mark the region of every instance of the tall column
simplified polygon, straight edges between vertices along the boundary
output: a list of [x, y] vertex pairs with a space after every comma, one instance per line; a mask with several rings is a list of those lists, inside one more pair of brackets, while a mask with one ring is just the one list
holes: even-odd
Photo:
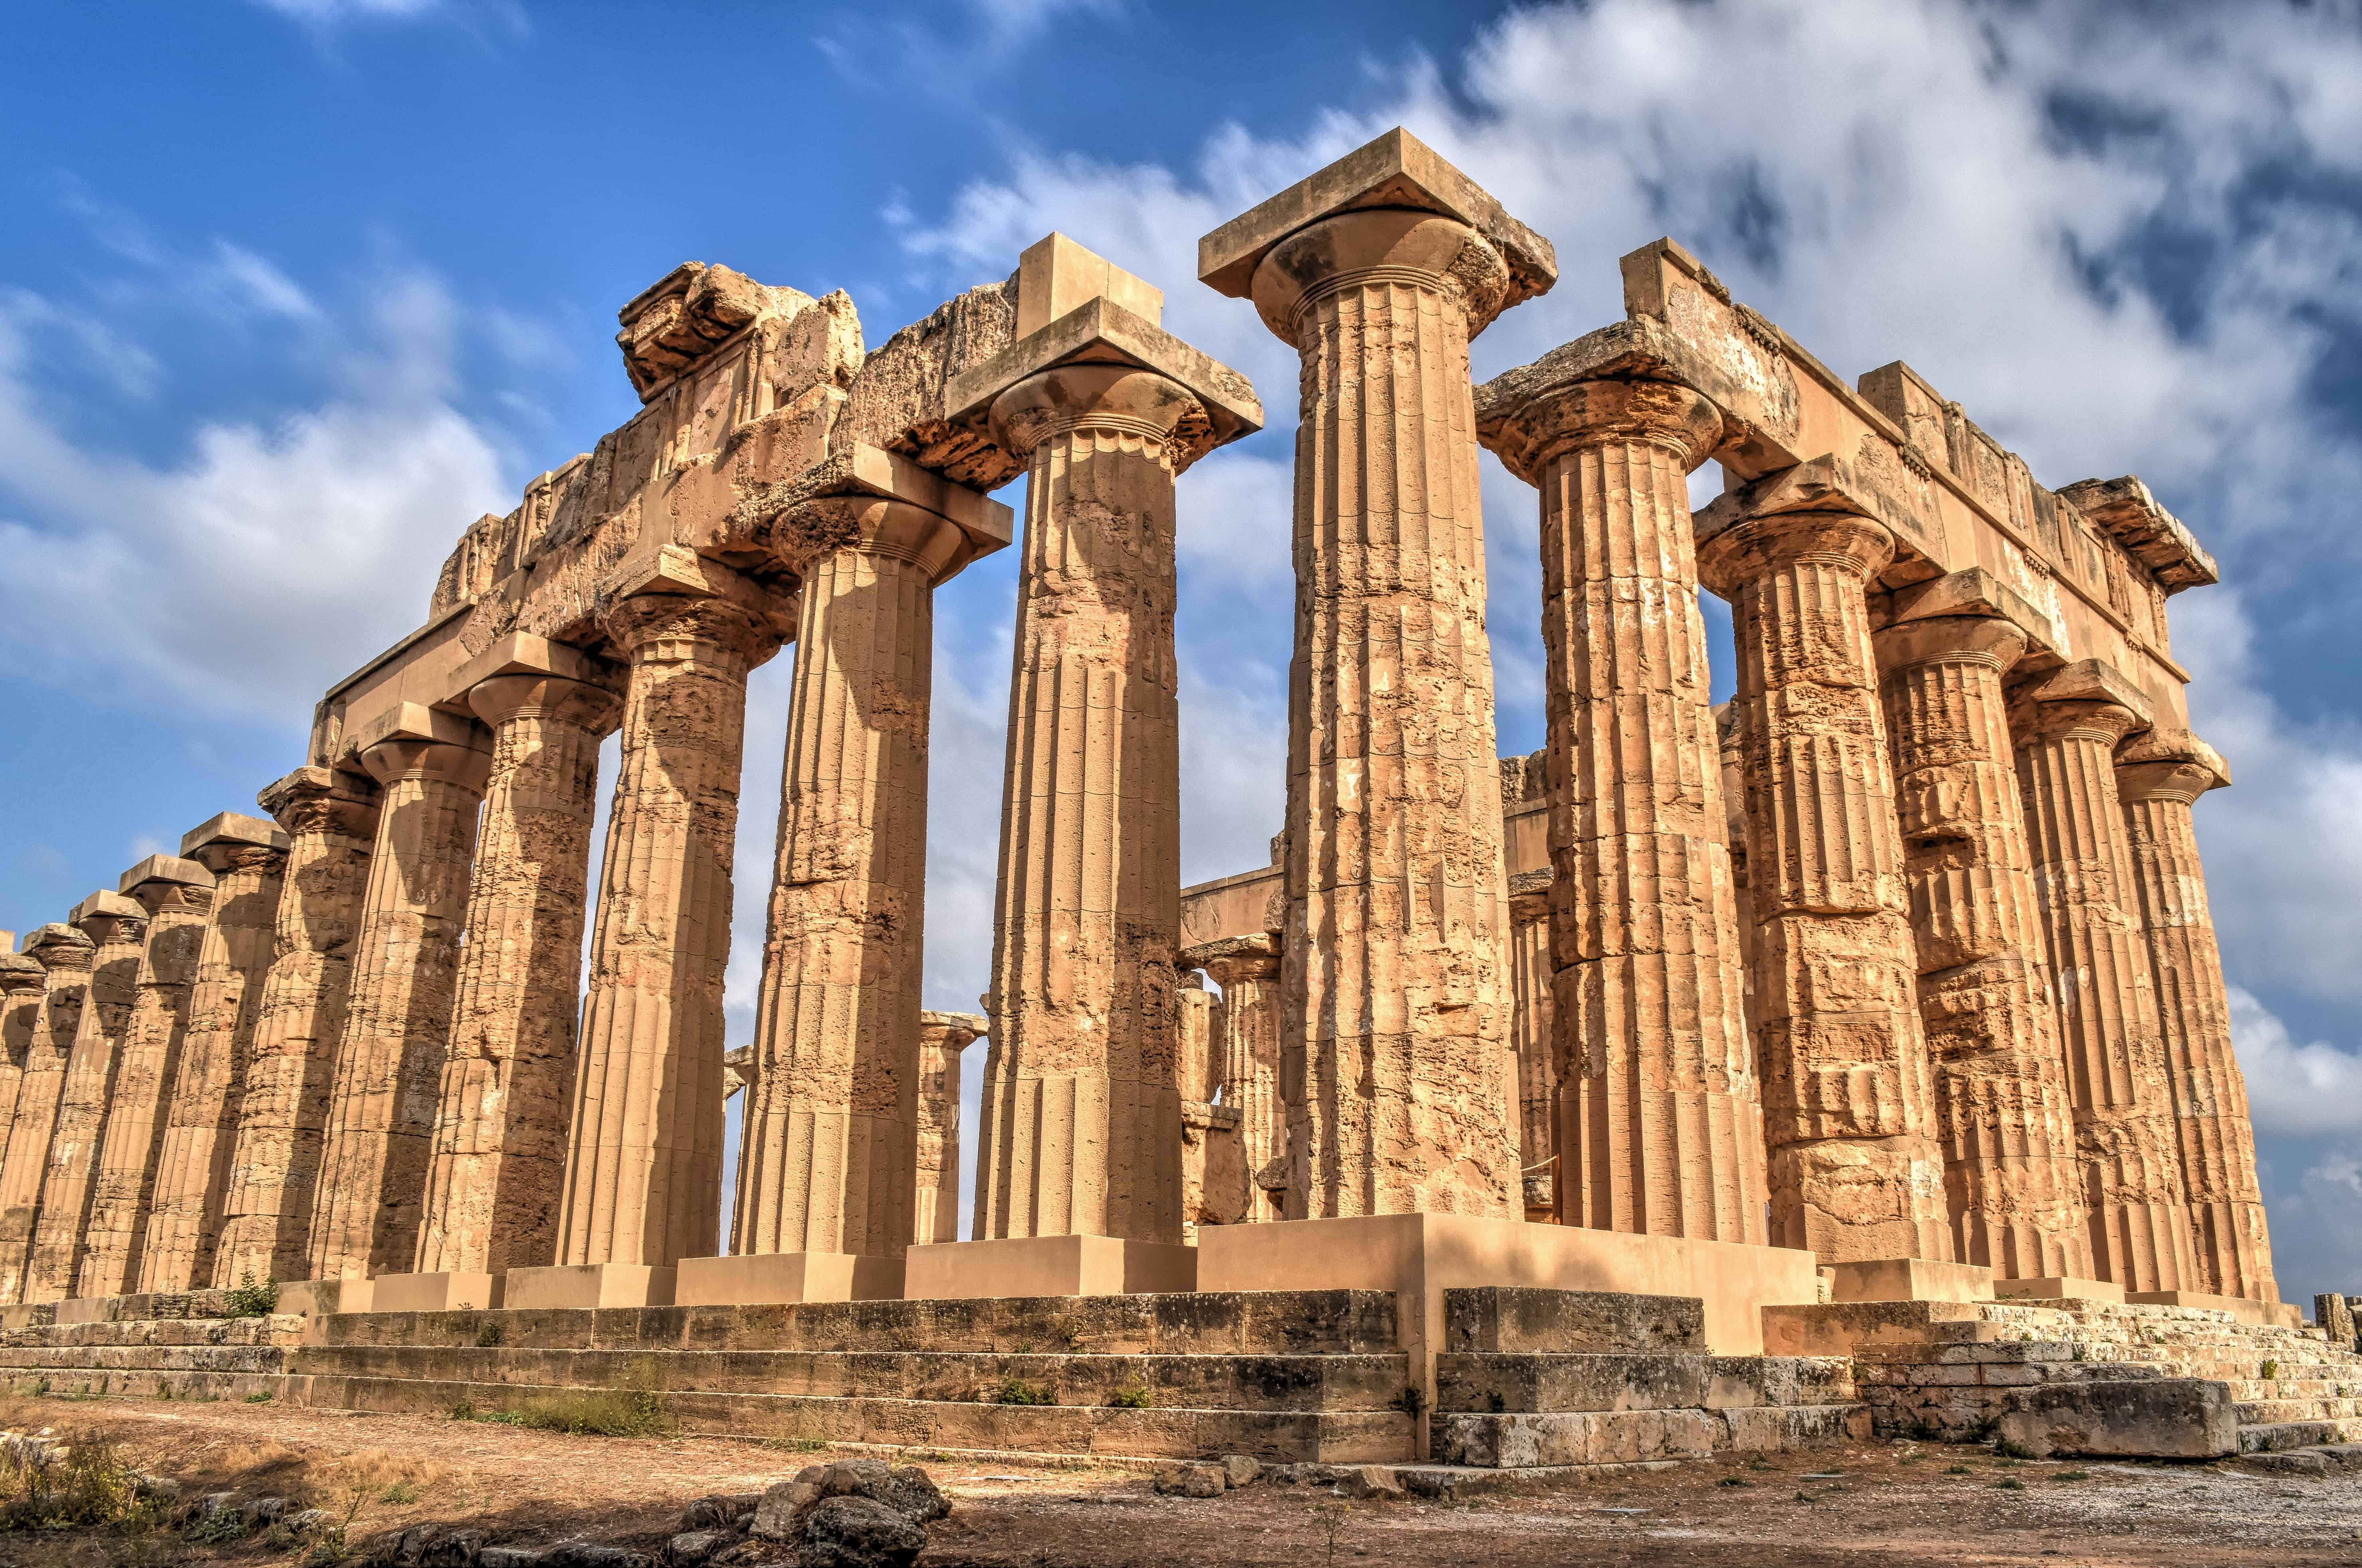
[[1547, 867], [1511, 878], [1509, 955], [1512, 999], [1512, 1041], [1517, 1061], [1521, 1165], [1525, 1214], [1529, 1220], [1555, 1223], [1558, 1219], [1558, 1099], [1549, 889], [1554, 874]]
[[289, 847], [276, 913], [272, 955], [262, 981], [243, 1092], [239, 1099], [211, 1283], [218, 1286], [307, 1278], [309, 1271], [307, 1242], [335, 1076], [335, 1048], [341, 1038], [379, 817], [379, 790], [366, 777], [306, 766], [261, 790], [258, 801], [288, 834]]
[[638, 1300], [668, 1287], [677, 1260], [717, 1253], [723, 1109], [723, 980], [730, 946], [732, 881], [747, 674], [781, 639], [759, 590], [684, 550], [670, 547], [603, 588], [603, 627], [629, 669], [621, 728], [621, 760], [604, 851], [559, 1223], [558, 1264], [668, 1271], [640, 1276]]
[[30, 1303], [56, 1302], [74, 1294], [83, 1259], [93, 1187], [115, 1087], [118, 1055], [132, 1020], [149, 913], [138, 900], [103, 889], [85, 899], [73, 911], [74, 921], [95, 943], [86, 995], [78, 1013], [68, 1068], [54, 1124], [23, 1299]]
[[37, 959], [13, 950], [13, 933], [8, 933], [11, 946], [0, 950], [0, 1164], [5, 1164], [5, 1152], [15, 1120], [17, 1099], [25, 1072], [31, 1059], [31, 1045], [47, 979], [47, 970]]
[[900, 1259], [913, 1239], [931, 1240], [917, 1213], [928, 1204], [918, 1153], [923, 1120], [921, 1018], [933, 590], [974, 555], [966, 533], [947, 517], [908, 501], [843, 495], [792, 508], [778, 531], [802, 585], [773, 882], [756, 1039], [756, 1077], [745, 1111], [732, 1253], [822, 1253]]
[[1551, 792], [1551, 963], [1560, 1103], [1558, 1204], [1562, 1221], [1598, 1229], [1757, 1243], [1765, 1242], [1763, 1115], [1743, 1012], [1739, 944], [1686, 478], [1722, 440], [1723, 415], [1694, 390], [1665, 382], [1574, 380], [1579, 344], [1539, 363], [1487, 384], [1482, 415], [1489, 446], [1540, 491], [1543, 612]]
[[72, 1048], [92, 974], [96, 946], [88, 934], [70, 924], [50, 923], [37, 929], [26, 939], [25, 951], [43, 973], [27, 1037], [27, 1047], [4, 1159], [0, 1157], [0, 1306], [26, 1301], [27, 1275], [57, 1115], [67, 1079]]
[[491, 733], [491, 745], [446, 1058], [441, 1068], [425, 1207], [414, 1264], [421, 1274], [482, 1275], [554, 1264], [572, 1098], [591, 826], [595, 810], [601, 737], [613, 723], [619, 704], [581, 654], [541, 639], [512, 635], [460, 673], [469, 706]]
[[2191, 814], [2198, 795], [2231, 782], [2221, 756], [2186, 730], [2159, 727], [2118, 751], [2116, 771], [2174, 1104], [2183, 1186], [2191, 1226], [2197, 1290], [2269, 1302], [2279, 1300], [2244, 1081], [2233, 1047], [2226, 990]]
[[466, 894], [490, 758], [480, 729], [459, 717], [407, 702], [354, 737], [360, 762], [381, 787], [381, 810], [351, 973], [308, 1246], [312, 1278], [329, 1281], [406, 1271], [416, 1254], [441, 1072], [448, 1040]]
[[2102, 660], [2083, 660], [2036, 680], [2013, 713], [2018, 769], [2057, 1001], [2097, 1276], [2137, 1292], [2197, 1289], [2166, 1055], [2141, 924], [2137, 886], [2113, 756], [2125, 734], [2147, 726], [2147, 700]]
[[222, 813], [184, 837], [182, 854], [201, 865], [215, 878], [213, 904], [195, 968], [179, 1068], [170, 1099], [141, 1256], [138, 1290], [176, 1293], [212, 1281], [238, 1118], [266, 975], [272, 959], [288, 837], [275, 823], [239, 813]]
[[1825, 1264], [1901, 1259], [1952, 1261], [1932, 1073], [1912, 983], [1916, 966], [1890, 751], [1880, 701], [1867, 604], [1868, 585], [1893, 556], [1893, 537], [1872, 518], [1847, 512], [1785, 508], [1799, 502], [1829, 505], [1832, 490], [1789, 470], [1720, 501], [1699, 517], [1698, 553], [1706, 582], [1733, 601], [1755, 954], [1754, 982], [1774, 1244], [1816, 1251]]
[[961, 1052], [986, 1033], [989, 1025], [980, 1014], [923, 1010], [919, 1016], [920, 1046], [916, 1199], [913, 1242], [921, 1243], [955, 1242], [957, 1239], [960, 1174]]
[[1266, 933], [1221, 940], [1187, 950], [1181, 955], [1184, 965], [1206, 971], [1221, 989], [1220, 1079], [1224, 1102], [1240, 1110], [1239, 1134], [1247, 1176], [1252, 1187], [1249, 1220], [1271, 1220], [1283, 1217], [1287, 1180], [1287, 1120], [1282, 1077], [1280, 959], [1276, 939]]
[[1918, 978], [1918, 1005], [1932, 1066], [1956, 1257], [2011, 1278], [2091, 1277], [2092, 1260], [2052, 997], [2041, 962], [2043, 936], [2002, 679], [2025, 649], [2031, 616], [1991, 575], [1972, 569], [1897, 594], [1894, 622], [1874, 635], [1893, 757]]
[[1264, 322], [1302, 359], [1293, 520], [1297, 596], [1290, 691], [1285, 1030], [1304, 1049], [1303, 1087], [1292, 1096], [1290, 1219], [1440, 1211], [1502, 1219], [1521, 1214], [1506, 941], [1507, 919], [1477, 452], [1467, 345], [1505, 307], [1546, 290], [1556, 275], [1551, 248], [1413, 138], [1396, 130], [1200, 240], [1200, 277], [1227, 293], [1251, 295]]

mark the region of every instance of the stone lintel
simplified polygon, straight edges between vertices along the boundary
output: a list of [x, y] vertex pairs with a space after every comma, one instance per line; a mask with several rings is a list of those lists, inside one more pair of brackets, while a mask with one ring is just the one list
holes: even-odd
[[215, 880], [213, 873], [196, 860], [159, 854], [147, 856], [123, 874], [118, 884], [120, 893], [137, 898], [160, 897], [172, 886], [210, 889]]
[[242, 813], [224, 812], [183, 835], [181, 845], [181, 856], [193, 859], [200, 850], [215, 845], [287, 850], [291, 842], [286, 833], [271, 821]]
[[1255, 271], [1264, 255], [1287, 237], [1325, 218], [1350, 211], [1389, 208], [1430, 212], [1464, 223], [1495, 246], [1509, 267], [1510, 282], [1503, 310], [1549, 291], [1559, 274], [1551, 242], [1508, 215], [1498, 201], [1403, 127], [1397, 127], [1208, 234], [1199, 240], [1198, 279], [1228, 297], [1247, 298]]
[[1155, 373], [1185, 388], [1205, 407], [1213, 430], [1207, 450], [1257, 432], [1264, 423], [1262, 407], [1247, 380], [1111, 298], [1092, 298], [946, 383], [944, 404], [950, 423], [981, 428], [996, 398], [1035, 374], [1071, 364], [1127, 365]]
[[1895, 590], [1881, 602], [1873, 598], [1873, 617], [1882, 607], [1886, 613], [1879, 624], [1885, 627], [1946, 617], [1978, 617], [2006, 620], [2027, 637], [2030, 646], [2054, 653], [2065, 647], [2065, 639], [2053, 617], [2007, 586], [1998, 577], [1981, 568], [1970, 568]]
[[1204, 969], [1210, 964], [1231, 958], [1277, 958], [1280, 955], [1279, 938], [1269, 932], [1219, 938], [1191, 946], [1179, 953], [1178, 961], [1187, 969]]
[[2118, 766], [2162, 763], [2199, 766], [2212, 774], [2215, 782], [2208, 788], [2228, 787], [2233, 781], [2229, 766], [2221, 754], [2185, 727], [2158, 726], [2125, 743], [2115, 755]]
[[91, 894], [72, 907], [69, 919], [76, 927], [94, 919], [147, 919], [149, 911], [137, 900], [115, 890], [101, 889]]
[[590, 685], [613, 688], [619, 678], [613, 666], [581, 649], [529, 633], [510, 633], [459, 668], [451, 679], [452, 701], [462, 701], [470, 690], [489, 679], [515, 675], [556, 677]]
[[989, 1021], [983, 1015], [972, 1012], [929, 1010], [920, 1012], [922, 1027], [944, 1029], [947, 1032], [966, 1032], [971, 1037], [961, 1048], [977, 1039], [988, 1038], [990, 1031]]
[[490, 752], [491, 741], [482, 725], [467, 717], [418, 702], [398, 702], [348, 737], [346, 750], [355, 757], [387, 741], [421, 741], [454, 745], [469, 750]]
[[1021, 252], [1017, 273], [1016, 337], [1023, 338], [1098, 297], [1104, 296], [1152, 325], [1161, 325], [1162, 292], [1055, 230]]
[[2220, 581], [2215, 563], [2183, 523], [2160, 505], [2141, 479], [2130, 475], [2113, 480], [2088, 479], [2070, 485], [2058, 492], [2143, 563], [2169, 594], [2195, 586], [2209, 586]]
[[2147, 695], [2107, 661], [2094, 658], [2074, 661], [2040, 679], [2022, 693], [2025, 701], [2041, 704], [2070, 702], [2104, 702], [2128, 709], [2137, 719], [2136, 728], [2148, 728], [2153, 719], [2153, 706]]

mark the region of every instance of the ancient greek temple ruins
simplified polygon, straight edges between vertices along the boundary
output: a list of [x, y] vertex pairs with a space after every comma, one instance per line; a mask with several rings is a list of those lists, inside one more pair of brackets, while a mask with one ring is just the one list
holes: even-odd
[[[688, 262], [622, 307], [619, 345], [642, 412], [459, 536], [416, 631], [326, 691], [300, 764], [0, 956], [6, 999], [0, 1270], [7, 1374], [250, 1379], [323, 1404], [407, 1408], [548, 1375], [504, 1354], [639, 1351], [697, 1419], [852, 1440], [1531, 1465], [1838, 1440], [1867, 1430], [1982, 1430], [2008, 1401], [2131, 1361], [2349, 1362], [2279, 1298], [2192, 814], [2230, 768], [2189, 726], [2166, 602], [2217, 579], [2208, 554], [2136, 477], [2046, 487], [1903, 361], [1844, 380], [1665, 239], [1620, 259], [1626, 316], [1474, 387], [1470, 339], [1557, 281], [1557, 253], [1462, 172], [1397, 129], [1204, 237], [1198, 276], [1300, 352], [1286, 812], [1268, 866], [1180, 885], [1175, 493], [1198, 458], [1264, 425], [1256, 389], [1161, 327], [1162, 293], [1061, 235], [870, 350], [851, 303]], [[933, 595], [972, 561], [1020, 550], [992, 977], [978, 1015], [922, 1010]], [[748, 672], [792, 643], [792, 701], [754, 1038], [726, 1040], [723, 1002]], [[99, 1328], [206, 1312], [209, 1289], [278, 1283], [255, 1365], [93, 1361]], [[1486, 591], [1479, 447], [1539, 492], [1543, 601], [1504, 604]], [[1547, 747], [1500, 757], [1486, 626], [1540, 617], [1547, 656]], [[1650, 1407], [1570, 1393], [1571, 1362], [1656, 1354], [1697, 1386]], [[2234, 1387], [2241, 1432], [2362, 1418], [2350, 1398], [2270, 1408]], [[726, 1095], [745, 1094], [731, 1236], [720, 1235]], [[621, 750], [596, 886], [589, 874], [601, 745]], [[1731, 603], [1735, 649], [1708, 651], [1700, 587]], [[961, 1053], [982, 1046], [981, 1120], [960, 1125]], [[1016, 1356], [1059, 1397], [995, 1403]], [[696, 1359], [725, 1349], [803, 1357], [752, 1373]], [[959, 1236], [961, 1144], [973, 1139], [973, 1234]], [[1693, 511], [1689, 476], [1713, 462], [1722, 493]], [[1737, 697], [1711, 704], [1709, 664], [1728, 656]], [[1947, 1353], [1992, 1343], [1967, 1387]], [[1022, 476], [1024, 518], [991, 497]]]

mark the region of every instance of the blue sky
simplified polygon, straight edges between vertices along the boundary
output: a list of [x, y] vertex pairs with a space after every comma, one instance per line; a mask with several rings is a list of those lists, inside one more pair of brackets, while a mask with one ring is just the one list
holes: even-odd
[[[2174, 601], [2197, 727], [2230, 756], [2240, 782], [2199, 807], [2287, 1293], [2362, 1286], [2362, 662], [2349, 609], [2362, 557], [2362, 13], [2353, 2], [2030, 6], [1942, 0], [1601, 0], [1593, 6], [1148, 4], [1146, 0], [943, 0], [942, 4], [625, 6], [470, 0], [185, 0], [28, 11], [0, 68], [0, 927], [31, 927], [295, 764], [316, 694], [414, 625], [456, 534], [635, 408], [611, 344], [615, 307], [684, 258], [727, 263], [767, 282], [853, 293], [872, 346], [956, 289], [1005, 275], [1026, 243], [1059, 227], [1164, 288], [1169, 327], [1255, 379], [1275, 428], [1192, 470], [1181, 491], [1187, 876], [1257, 865], [1279, 818], [1292, 355], [1192, 278], [1196, 236], [1391, 124], [1409, 124], [1557, 243], [1563, 282], [1476, 344], [1484, 376], [1619, 315], [1616, 257], [1668, 232], [1844, 373], [1904, 358], [2052, 483], [2139, 471], [2218, 554], [2226, 582]], [[928, 1002], [973, 1008], [987, 960], [1010, 599], [1009, 551], [947, 587], [939, 602]], [[1504, 749], [1540, 744], [1534, 496], [1488, 463], [1486, 500]], [[748, 1033], [790, 655], [757, 672], [751, 701], [732, 1034]]]

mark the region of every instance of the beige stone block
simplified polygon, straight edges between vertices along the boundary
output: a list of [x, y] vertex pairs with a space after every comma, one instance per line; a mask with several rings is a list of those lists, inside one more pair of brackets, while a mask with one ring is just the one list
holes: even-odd
[[1062, 234], [1054, 232], [1021, 252], [1017, 271], [1017, 335], [1022, 338], [1100, 295], [1153, 326], [1161, 322], [1162, 291], [1116, 266]]
[[276, 1309], [281, 1313], [315, 1317], [370, 1311], [373, 1308], [375, 1280], [364, 1277], [292, 1281], [281, 1285]]
[[504, 1306], [504, 1275], [476, 1272], [446, 1271], [378, 1275], [371, 1280], [369, 1310], [382, 1312], [425, 1312], [501, 1308]]
[[60, 1325], [98, 1323], [113, 1320], [114, 1297], [70, 1297], [57, 1302], [54, 1321]]
[[1832, 1302], [1888, 1301], [1925, 1301], [1966, 1302], [1994, 1299], [1996, 1287], [1993, 1270], [1981, 1265], [1915, 1258], [1839, 1262], [1821, 1271], [1830, 1278]]
[[550, 1310], [672, 1305], [678, 1275], [675, 1267], [624, 1264], [589, 1264], [513, 1269], [505, 1274], [503, 1309], [511, 1310]]
[[1005, 1238], [912, 1247], [908, 1255], [903, 1294], [908, 1300], [955, 1299], [1156, 1293], [1198, 1289], [1199, 1253], [1190, 1246], [1096, 1235], [1065, 1234]]
[[2295, 1326], [2302, 1323], [2301, 1310], [2293, 1304], [2258, 1302], [2249, 1298], [2184, 1290], [2127, 1291], [2124, 1299], [2130, 1304], [2187, 1308], [2230, 1312], [2239, 1322], [2260, 1325]]
[[2111, 1282], [2066, 1276], [2033, 1278], [1996, 1278], [1992, 1284], [1996, 1298], [2003, 1300], [2090, 1300], [2121, 1305], [2126, 1298], [2124, 1286]]
[[893, 1299], [902, 1297], [905, 1266], [900, 1258], [831, 1253], [800, 1252], [680, 1259], [671, 1304], [683, 1307]]

